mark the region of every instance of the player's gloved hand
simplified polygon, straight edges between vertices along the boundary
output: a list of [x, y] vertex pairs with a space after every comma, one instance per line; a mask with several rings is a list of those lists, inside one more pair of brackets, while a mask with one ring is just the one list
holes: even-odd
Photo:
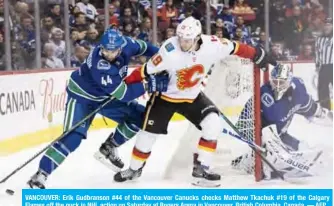
[[321, 107], [318, 103], [318, 107], [316, 112], [314, 116], [315, 117], [321, 119], [330, 119], [332, 122], [333, 118], [333, 112], [329, 110], [326, 108]]
[[145, 82], [145, 89], [148, 93], [159, 92], [166, 92], [168, 87], [169, 80], [169, 76], [167, 72], [163, 72], [158, 74], [152, 75], [150, 75], [146, 78], [147, 82], [146, 84]]
[[253, 59], [253, 61], [261, 70], [266, 71], [267, 69], [267, 65], [269, 64], [273, 64], [271, 65], [276, 66], [277, 64], [276, 60], [270, 55], [267, 54], [263, 48], [257, 47], [256, 46], [256, 51], [255, 55]]

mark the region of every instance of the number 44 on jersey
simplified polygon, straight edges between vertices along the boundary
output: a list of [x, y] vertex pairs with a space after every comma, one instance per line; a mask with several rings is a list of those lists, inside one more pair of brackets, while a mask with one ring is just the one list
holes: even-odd
[[109, 85], [107, 84], [112, 84], [112, 80], [109, 75], [105, 75], [107, 76], [102, 76], [101, 79], [101, 84], [105, 86]]

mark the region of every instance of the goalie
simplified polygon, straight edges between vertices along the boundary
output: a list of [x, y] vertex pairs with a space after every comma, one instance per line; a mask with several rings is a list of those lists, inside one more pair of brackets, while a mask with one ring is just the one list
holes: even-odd
[[[294, 114], [299, 114], [312, 121], [313, 117], [332, 121], [332, 112], [316, 103], [307, 92], [303, 81], [299, 78], [293, 77], [289, 66], [279, 64], [271, 71], [271, 80], [261, 87], [261, 111], [262, 133], [262, 142], [267, 151], [266, 158], [275, 165], [276, 169], [287, 175], [297, 177], [313, 175], [312, 169], [322, 152], [318, 151], [310, 150], [302, 152], [298, 151], [303, 147], [301, 141], [291, 135], [287, 131], [289, 126], [293, 119]], [[254, 154], [250, 152], [239, 157], [232, 161], [232, 168], [244, 170], [248, 173], [252, 173], [253, 158]], [[252, 122], [239, 118], [236, 127], [240, 129], [243, 128], [252, 128]], [[246, 104], [239, 117], [246, 117], [246, 115], [252, 108], [252, 100], [250, 99]], [[265, 179], [273, 178], [271, 170], [264, 165], [263, 170]], [[240, 133], [245, 137], [247, 130]]]

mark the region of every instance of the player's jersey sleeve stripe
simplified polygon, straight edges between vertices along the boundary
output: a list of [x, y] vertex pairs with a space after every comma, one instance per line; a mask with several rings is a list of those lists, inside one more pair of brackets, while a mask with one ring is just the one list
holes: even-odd
[[140, 70], [141, 77], [144, 79], [147, 75], [148, 76], [147, 72], [146, 71], [146, 64], [147, 63], [143, 64]]
[[73, 93], [79, 96], [89, 100], [96, 101], [102, 101], [107, 98], [109, 97], [107, 96], [103, 96], [97, 97], [88, 93], [79, 86], [74, 80], [70, 78], [68, 86], [68, 89]]
[[135, 41], [139, 44], [140, 47], [140, 51], [139, 54], [135, 55], [137, 56], [140, 56], [144, 54], [145, 53], [147, 49], [147, 45], [145, 41], [139, 39]]
[[309, 96], [307, 104], [303, 105], [305, 106], [300, 107], [299, 112], [304, 113], [308, 112], [311, 108], [312, 106], [312, 100], [311, 102], [312, 98]]
[[236, 54], [239, 50], [239, 46], [240, 46], [238, 42], [233, 41], [234, 49], [232, 52], [232, 54]]
[[123, 98], [126, 93], [127, 89], [127, 84], [126, 86], [125, 82], [122, 81], [119, 85], [111, 94], [113, 96], [117, 99], [119, 100], [123, 99]]

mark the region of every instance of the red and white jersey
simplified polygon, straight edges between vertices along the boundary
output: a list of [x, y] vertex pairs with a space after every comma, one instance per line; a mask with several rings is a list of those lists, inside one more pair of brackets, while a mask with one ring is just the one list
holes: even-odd
[[220, 60], [230, 55], [235, 50], [233, 42], [226, 39], [220, 40], [216, 36], [206, 35], [200, 35], [203, 42], [197, 51], [185, 52], [182, 51], [179, 45], [177, 37], [172, 37], [166, 41], [160, 48], [158, 53], [149, 60], [146, 65], [146, 74], [153, 74], [166, 70], [169, 74], [170, 81], [169, 83], [167, 92], [162, 93], [161, 98], [167, 101], [179, 103], [183, 102], [187, 102], [191, 103], [197, 97], [201, 90], [201, 83], [210, 69]]

